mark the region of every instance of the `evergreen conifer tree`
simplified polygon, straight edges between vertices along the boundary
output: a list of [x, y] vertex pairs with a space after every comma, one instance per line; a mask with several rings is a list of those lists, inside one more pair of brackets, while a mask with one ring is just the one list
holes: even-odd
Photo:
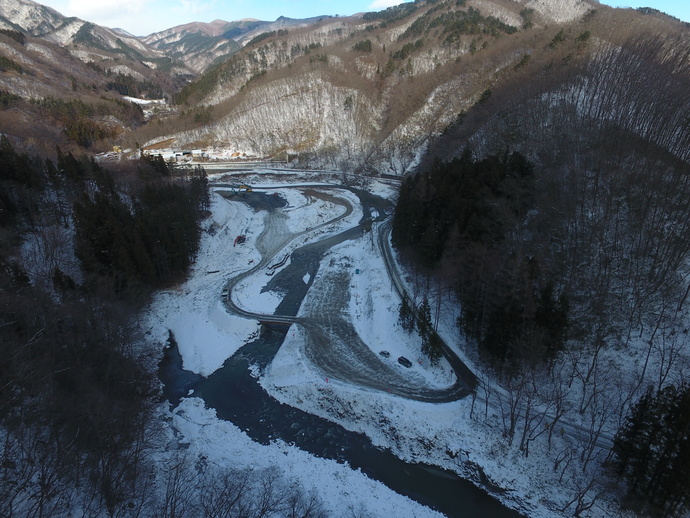
[[429, 302], [427, 297], [424, 298], [419, 308], [417, 316], [417, 328], [419, 332], [423, 339], [432, 331], [432, 326], [430, 312], [430, 307]]
[[624, 476], [627, 482], [630, 495], [643, 503], [652, 516], [680, 516], [690, 510], [690, 497], [688, 493], [690, 486], [690, 386], [683, 384], [680, 388], [670, 385], [654, 394], [651, 387], [632, 409], [624, 424], [615, 437], [613, 451], [616, 458], [616, 469], [619, 475]]
[[414, 314], [411, 309], [408, 301], [407, 297], [403, 297], [403, 299], [400, 305], [399, 314], [399, 322], [405, 331], [410, 332], [414, 329]]

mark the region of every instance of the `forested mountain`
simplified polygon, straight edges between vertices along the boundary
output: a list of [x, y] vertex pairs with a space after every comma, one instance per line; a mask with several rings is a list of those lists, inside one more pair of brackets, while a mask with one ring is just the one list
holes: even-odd
[[143, 161], [123, 167], [114, 174], [85, 157], [80, 159], [58, 149], [56, 162], [17, 152], [3, 135], [0, 139], [0, 410], [3, 461], [0, 470], [0, 516], [55, 516], [76, 505], [91, 517], [119, 507], [127, 496], [141, 489], [131, 485], [147, 464], [142, 454], [146, 445], [154, 386], [151, 373], [133, 347], [137, 338], [133, 324], [136, 314], [155, 289], [171, 285], [185, 275], [199, 248], [199, 222], [208, 206], [206, 179], [201, 169], [187, 177], [171, 173], [165, 163]]
[[[653, 98], [655, 89], [633, 87], [634, 82], [614, 74], [635, 74], [634, 67], [662, 66], [667, 57], [686, 67], [687, 27], [680, 22], [640, 12], [615, 10], [593, 3], [573, 0], [559, 3], [517, 2], [417, 2], [354, 17], [324, 19], [311, 27], [268, 31], [249, 41], [240, 52], [212, 68], [174, 97], [182, 109], [205, 108], [204, 124], [180, 123], [164, 136], [182, 147], [229, 147], [262, 156], [299, 157], [300, 164], [360, 171], [382, 171], [402, 175], [429, 149], [427, 156], [436, 156], [435, 142], [448, 153], [463, 148], [463, 142], [472, 137], [485, 146], [475, 120], [488, 124], [496, 114], [540, 100], [547, 109], [556, 104], [587, 118], [612, 119], [612, 125], [626, 125], [631, 132], [646, 131], [645, 139], [659, 128], [679, 146], [686, 134], [681, 115], [669, 125], [651, 111], [664, 105], [660, 98]], [[682, 98], [669, 92], [682, 84], [685, 72], [677, 69], [670, 79], [680, 84], [658, 86], [679, 104]], [[539, 120], [540, 133], [514, 131], [516, 141], [552, 133]], [[647, 127], [625, 117], [643, 117], [659, 121], [657, 128]], [[148, 131], [138, 141], [158, 141]], [[606, 91], [605, 103], [596, 93]], [[498, 141], [504, 140], [499, 133], [491, 132]], [[516, 127], [517, 114], [508, 122]], [[632, 102], [641, 109], [627, 110]], [[529, 110], [532, 118], [543, 112]], [[633, 65], [626, 71], [625, 59]], [[635, 82], [645, 77], [638, 73]]]
[[[164, 142], [179, 148], [224, 148], [264, 157], [298, 157], [302, 165], [344, 168], [351, 171], [378, 171], [401, 174], [425, 156], [438, 156], [435, 145], [447, 156], [472, 137], [478, 154], [492, 153], [484, 134], [519, 147], [522, 136], [550, 141], [550, 127], [533, 119], [556, 105], [577, 112], [580, 120], [595, 118], [623, 126], [645, 139], [658, 131], [666, 146], [679, 146], [686, 134], [680, 109], [675, 120], [665, 120], [654, 111], [665, 105], [665, 98], [653, 94], [659, 89], [678, 104], [682, 97], [670, 92], [679, 87], [681, 69], [674, 70], [671, 83], [639, 88], [632, 85], [646, 77], [634, 68], [671, 67], [666, 58], [686, 67], [687, 25], [653, 11], [614, 10], [590, 0], [533, 1], [417, 1], [378, 12], [346, 17], [323, 17], [309, 20], [243, 21], [183, 25], [139, 39], [47, 10], [29, 0], [14, 0], [3, 4], [0, 21], [6, 28], [2, 40], [3, 64], [0, 87], [7, 94], [2, 115], [16, 124], [19, 137], [32, 110], [24, 104], [17, 110], [7, 110], [17, 94], [22, 102], [50, 97], [114, 104], [124, 97], [166, 98], [171, 102], [146, 115], [157, 119], [134, 132], [113, 106], [89, 115], [90, 122], [109, 128], [80, 143], [69, 138], [61, 146], [88, 144], [93, 150], [106, 150], [114, 144], [127, 148]], [[530, 122], [542, 131], [513, 131], [521, 115], [514, 110], [538, 101], [545, 110], [529, 110]], [[508, 127], [494, 131], [485, 125], [500, 123], [492, 114], [500, 113]], [[654, 127], [628, 118], [658, 121]], [[54, 128], [55, 117], [48, 117], [46, 128]], [[663, 75], [651, 75], [651, 81], [662, 81]], [[478, 120], [487, 130], [479, 134]], [[47, 120], [40, 112], [35, 120]]]
[[52, 10], [28, 0], [14, 0], [0, 3], [0, 130], [18, 147], [53, 158], [56, 145], [79, 154], [88, 148], [91, 152], [109, 149], [144, 121], [144, 114], [139, 106], [130, 102], [126, 96], [157, 99], [169, 94], [192, 72], [181, 64], [177, 65], [163, 53], [148, 47], [137, 38], [74, 18], [67, 18]]
[[[641, 29], [648, 19], [633, 15], [619, 33], [612, 23], [605, 38], [594, 21], [601, 13], [590, 12], [575, 26], [557, 31], [543, 49], [545, 54], [525, 53], [502, 79], [483, 92], [475, 106], [459, 115], [427, 148], [425, 156], [401, 188], [393, 226], [393, 241], [413, 266], [435, 279], [439, 290], [453, 293], [459, 307], [458, 327], [510, 393], [511, 406], [526, 408], [524, 420], [506, 411], [504, 432], [510, 443], [523, 420], [520, 450], [529, 453], [529, 434], [537, 434], [532, 404], [561, 406], [560, 396], [546, 388], [551, 382], [581, 392], [580, 402], [570, 401], [585, 419], [592, 438], [619, 422], [611, 463], [628, 482], [628, 506], [653, 516], [684, 516], [688, 511], [687, 491], [690, 469], [684, 445], [690, 429], [683, 415], [687, 410], [687, 369], [690, 347], [687, 337], [689, 260], [687, 186], [690, 170], [690, 127], [687, 123], [690, 81], [690, 48], [687, 28], [667, 35]], [[586, 474], [593, 450], [584, 446], [580, 457]], [[577, 514], [597, 499], [579, 501]]]
[[[140, 150], [160, 147], [236, 151], [306, 167], [336, 169], [362, 175], [394, 174], [402, 180], [393, 222], [392, 241], [408, 267], [426, 277], [426, 291], [453, 301], [467, 352], [484, 369], [487, 413], [493, 382], [504, 390], [502, 438], [527, 458], [534, 438], [553, 435], [567, 419], [579, 430], [577, 447], [552, 454], [554, 474], [576, 464], [582, 485], [571, 507], [584, 514], [608, 488], [590, 468], [596, 462], [627, 482], [625, 506], [653, 516], [681, 515], [688, 512], [688, 406], [690, 254], [690, 27], [653, 9], [611, 9], [592, 0], [421, 0], [355, 16], [189, 24], [140, 38], [62, 15], [28, 0], [10, 0], [0, 3], [0, 387], [6, 451], [26, 463], [2, 462], [0, 478], [20, 482], [0, 486], [0, 515], [24, 498], [41, 505], [68, 505], [38, 483], [31, 499], [24, 490], [36, 477], [87, 484], [93, 509], [116, 511], [133, 489], [126, 482], [138, 477], [151, 382], [132, 354], [131, 318], [152, 291], [181, 280], [196, 256], [200, 220], [208, 203], [204, 170], [173, 172], [164, 161], [140, 159]], [[117, 158], [133, 158], [106, 168], [91, 157], [114, 146], [125, 150]], [[607, 458], [597, 447], [612, 429], [613, 448]], [[68, 414], [51, 411], [58, 400], [71, 402]], [[33, 463], [34, 452], [58, 452]], [[425, 297], [420, 312], [433, 313]], [[142, 101], [161, 101], [146, 110]], [[113, 421], [123, 433], [107, 428]]]
[[324, 17], [298, 20], [281, 17], [273, 22], [250, 19], [230, 22], [219, 20], [209, 23], [192, 23], [174, 27], [160, 32], [149, 35], [142, 39], [147, 45], [162, 51], [175, 60], [183, 63], [192, 70], [200, 74], [204, 72], [212, 65], [226, 60], [246, 43], [260, 34], [281, 30], [295, 29], [312, 25]]

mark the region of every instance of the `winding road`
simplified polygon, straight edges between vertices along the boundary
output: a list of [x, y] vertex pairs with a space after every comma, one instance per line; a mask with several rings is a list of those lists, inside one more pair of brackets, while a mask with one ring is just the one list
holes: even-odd
[[[297, 315], [306, 293], [310, 288], [323, 254], [338, 243], [361, 236], [364, 231], [363, 221], [339, 234], [311, 242], [294, 250], [291, 255], [291, 265], [280, 273], [291, 279], [281, 281], [293, 287], [299, 287], [289, 303], [279, 306], [275, 314], [263, 314], [245, 310], [232, 297], [233, 290], [237, 284], [271, 264], [293, 240], [338, 222], [351, 215], [354, 210], [349, 200], [325, 192], [339, 189], [348, 190], [358, 195], [367, 219], [376, 197], [349, 187], [330, 184], [286, 185], [272, 188], [279, 189], [296, 188], [308, 191], [310, 195], [320, 197], [345, 208], [344, 213], [319, 225], [299, 233], [289, 234], [280, 223], [280, 214], [267, 206], [266, 228], [258, 240], [257, 246], [262, 256], [261, 261], [251, 269], [228, 281], [227, 288], [231, 294], [226, 303], [227, 309], [243, 317], [256, 319], [262, 322], [299, 324], [306, 331], [305, 354], [312, 363], [325, 377], [423, 402], [447, 402], [457, 400], [473, 393], [481, 405], [487, 396], [476, 392], [479, 384], [476, 376], [442, 339], [443, 353], [456, 375], [456, 381], [451, 387], [440, 389], [428, 386], [423, 380], [382, 361], [357, 334], [348, 314], [349, 273], [337, 270], [323, 272], [321, 285], [317, 291], [310, 293], [308, 313], [302, 316]], [[372, 229], [376, 236], [377, 249], [384, 262], [391, 283], [401, 298], [407, 296], [405, 286], [396, 265], [390, 245], [391, 218], [383, 216], [376, 219]], [[609, 450], [614, 438], [600, 430], [594, 432], [591, 428], [574, 423], [560, 420], [558, 425], [566, 435], [585, 443], [593, 440], [600, 449]], [[490, 405], [498, 410], [510, 400], [511, 396], [499, 386], [493, 386]], [[305, 285], [302, 278], [309, 273], [310, 282]], [[382, 215], [385, 211], [377, 206], [377, 212]], [[211, 187], [223, 187], [221, 183]]]
[[[298, 324], [306, 331], [305, 355], [325, 377], [423, 402], [445, 402], [457, 400], [470, 394], [476, 385], [476, 379], [469, 370], [449, 348], [445, 347], [444, 354], [456, 374], [456, 381], [452, 386], [440, 389], [428, 385], [425, 380], [409, 371], [403, 373], [396, 365], [384, 361], [360, 338], [348, 316], [350, 273], [336, 269], [321, 272], [318, 290], [310, 292], [308, 307], [302, 316], [296, 316], [301, 304], [315, 277], [323, 254], [336, 244], [362, 236], [372, 207], [381, 215], [384, 211], [374, 206], [375, 196], [347, 187], [330, 185], [280, 186], [281, 189], [298, 188], [345, 208], [344, 213], [304, 232], [289, 234], [281, 223], [280, 212], [268, 209], [265, 220], [266, 227], [256, 243], [263, 258], [254, 267], [228, 281], [226, 286], [230, 294], [225, 306], [235, 314], [265, 322]], [[349, 200], [323, 191], [346, 188], [359, 196], [365, 216], [359, 224], [330, 237], [310, 242], [292, 251], [290, 265], [280, 272], [282, 285], [289, 284], [291, 292], [297, 289], [300, 293], [294, 294], [271, 315], [258, 313], [242, 308], [233, 296], [234, 289], [240, 282], [274, 262], [295, 239], [338, 222], [351, 215], [354, 210]], [[378, 253], [383, 257], [391, 280], [399, 294], [405, 293], [392, 257], [388, 237], [391, 222], [385, 218], [375, 222], [374, 229], [377, 234]], [[310, 281], [306, 284], [302, 281], [306, 273]], [[211, 185], [217, 189], [223, 184]]]

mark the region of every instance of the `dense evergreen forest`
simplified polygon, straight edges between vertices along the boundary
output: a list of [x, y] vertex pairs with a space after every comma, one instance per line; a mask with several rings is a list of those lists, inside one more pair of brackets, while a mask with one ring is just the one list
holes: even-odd
[[509, 153], [476, 161], [467, 149], [461, 157], [445, 164], [437, 164], [429, 171], [408, 178], [402, 187], [396, 209], [392, 232], [393, 243], [424, 268], [443, 268], [447, 274], [446, 281], [456, 293], [462, 309], [460, 325], [494, 364], [512, 366], [519, 361], [545, 361], [563, 346], [568, 324], [568, 301], [565, 293], [555, 293], [552, 274], [540, 259], [515, 247], [515, 233], [535, 204], [535, 191], [533, 167], [520, 153]]
[[[205, 516], [244, 516], [251, 518], [275, 515], [318, 518], [326, 516], [319, 498], [273, 470], [244, 471], [220, 468], [186, 456], [184, 451], [163, 452], [159, 416], [154, 413], [160, 402], [150, 349], [139, 346], [145, 340], [137, 326], [137, 314], [155, 290], [171, 286], [183, 280], [199, 248], [202, 220], [208, 213], [210, 201], [204, 169], [173, 170], [161, 159], [130, 161], [106, 169], [91, 159], [57, 151], [55, 163], [18, 153], [4, 136], [0, 141], [0, 517], [95, 516], [157, 518]], [[175, 336], [171, 332], [167, 345], [175, 348]]]
[[[682, 373], [681, 349], [686, 347], [687, 327], [684, 308], [688, 297], [686, 262], [690, 248], [687, 230], [690, 219], [686, 201], [689, 173], [687, 164], [653, 146], [646, 146], [624, 134], [637, 148], [614, 144], [615, 136], [602, 134], [601, 142], [608, 154], [597, 157], [596, 147], [580, 156], [580, 168], [536, 166], [519, 153], [511, 152], [475, 159], [468, 147], [458, 158], [420, 170], [402, 183], [390, 237], [404, 259], [428, 281], [417, 298], [416, 324], [411, 321], [410, 301], [403, 301], [399, 319], [407, 329], [415, 324], [423, 339], [422, 351], [429, 355], [428, 330], [436, 324], [426, 294], [436, 289], [436, 297], [450, 295], [459, 306], [458, 329], [490, 372], [496, 374], [509, 401], [501, 407], [504, 436], [509, 444], [519, 437], [521, 451], [528, 456], [530, 441], [546, 432], [551, 449], [551, 437], [560, 419], [581, 419], [588, 438], [578, 448], [583, 474], [594, 457], [609, 467], [613, 479], [626, 480], [628, 493], [623, 506], [652, 517], [683, 516], [688, 510], [687, 488], [690, 481], [688, 384]], [[573, 501], [577, 515], [596, 501], [600, 475], [594, 475]], [[635, 349], [642, 355], [641, 371], [621, 371], [614, 360]], [[618, 423], [612, 450], [602, 454], [596, 444], [608, 423]], [[567, 457], [557, 457], [553, 467], [556, 472]], [[484, 386], [485, 399], [492, 398], [491, 389]]]
[[628, 482], [631, 496], [654, 516], [679, 516], [686, 512], [690, 506], [688, 489], [690, 485], [690, 386], [684, 384], [679, 387], [668, 385], [656, 393], [650, 388], [634, 406], [617, 436], [614, 444], [615, 468], [619, 475], [625, 475]]
[[113, 174], [92, 160], [57, 151], [57, 163], [17, 153], [4, 136], [0, 143], [0, 396], [0, 442], [3, 460], [0, 464], [0, 516], [54, 516], [70, 504], [70, 496], [78, 492], [85, 515], [92, 516], [106, 510], [111, 516], [139, 487], [138, 476], [143, 467], [154, 388], [150, 374], [135, 353], [135, 315], [153, 289], [169, 285], [184, 276], [199, 247], [200, 221], [209, 203], [205, 174], [200, 169], [181, 176], [160, 162], [134, 161]]

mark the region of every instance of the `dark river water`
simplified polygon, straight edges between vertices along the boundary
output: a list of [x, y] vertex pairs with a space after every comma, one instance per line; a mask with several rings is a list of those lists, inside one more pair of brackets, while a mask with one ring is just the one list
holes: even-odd
[[[371, 478], [379, 481], [398, 493], [409, 497], [450, 517], [467, 518], [521, 518], [520, 514], [507, 508], [486, 492], [451, 472], [432, 466], [404, 462], [389, 451], [376, 448], [365, 435], [347, 430], [339, 425], [279, 402], [266, 393], [255, 378], [250, 375], [249, 365], [258, 365], [262, 372], [276, 354], [287, 332], [287, 326], [264, 326], [261, 336], [253, 342], [245, 345], [218, 370], [206, 378], [184, 371], [178, 351], [173, 348], [166, 351], [159, 369], [159, 376], [164, 385], [164, 395], [174, 406], [193, 389], [195, 396], [203, 399], [208, 407], [215, 409], [219, 418], [232, 422], [255, 441], [266, 445], [276, 438], [322, 458], [332, 459], [360, 470]], [[307, 255], [290, 264], [300, 266], [299, 271], [283, 273], [300, 280], [307, 273], [314, 279], [321, 255], [334, 241], [319, 249], [309, 246]], [[288, 293], [275, 312], [282, 315], [296, 314], [308, 287], [302, 282], [287, 282], [283, 288], [302, 287]], [[354, 235], [352, 229], [341, 236], [341, 241]]]
[[232, 422], [259, 443], [268, 444], [274, 439], [280, 439], [319, 457], [337, 460], [363, 472], [371, 478], [380, 481], [398, 493], [405, 495], [450, 517], [467, 518], [521, 518], [520, 514], [507, 508], [480, 488], [450, 472], [433, 466], [405, 463], [389, 451], [376, 448], [365, 435], [347, 430], [339, 425], [279, 402], [266, 393], [249, 371], [249, 365], [257, 365], [262, 369], [272, 360], [285, 336], [286, 330], [274, 326], [265, 328], [260, 338], [244, 346], [217, 371], [206, 379], [183, 370], [177, 350], [167, 350], [160, 367], [160, 377], [164, 384], [164, 394], [172, 404], [176, 404], [193, 389], [195, 397], [201, 397], [208, 407], [215, 409], [219, 418]]

